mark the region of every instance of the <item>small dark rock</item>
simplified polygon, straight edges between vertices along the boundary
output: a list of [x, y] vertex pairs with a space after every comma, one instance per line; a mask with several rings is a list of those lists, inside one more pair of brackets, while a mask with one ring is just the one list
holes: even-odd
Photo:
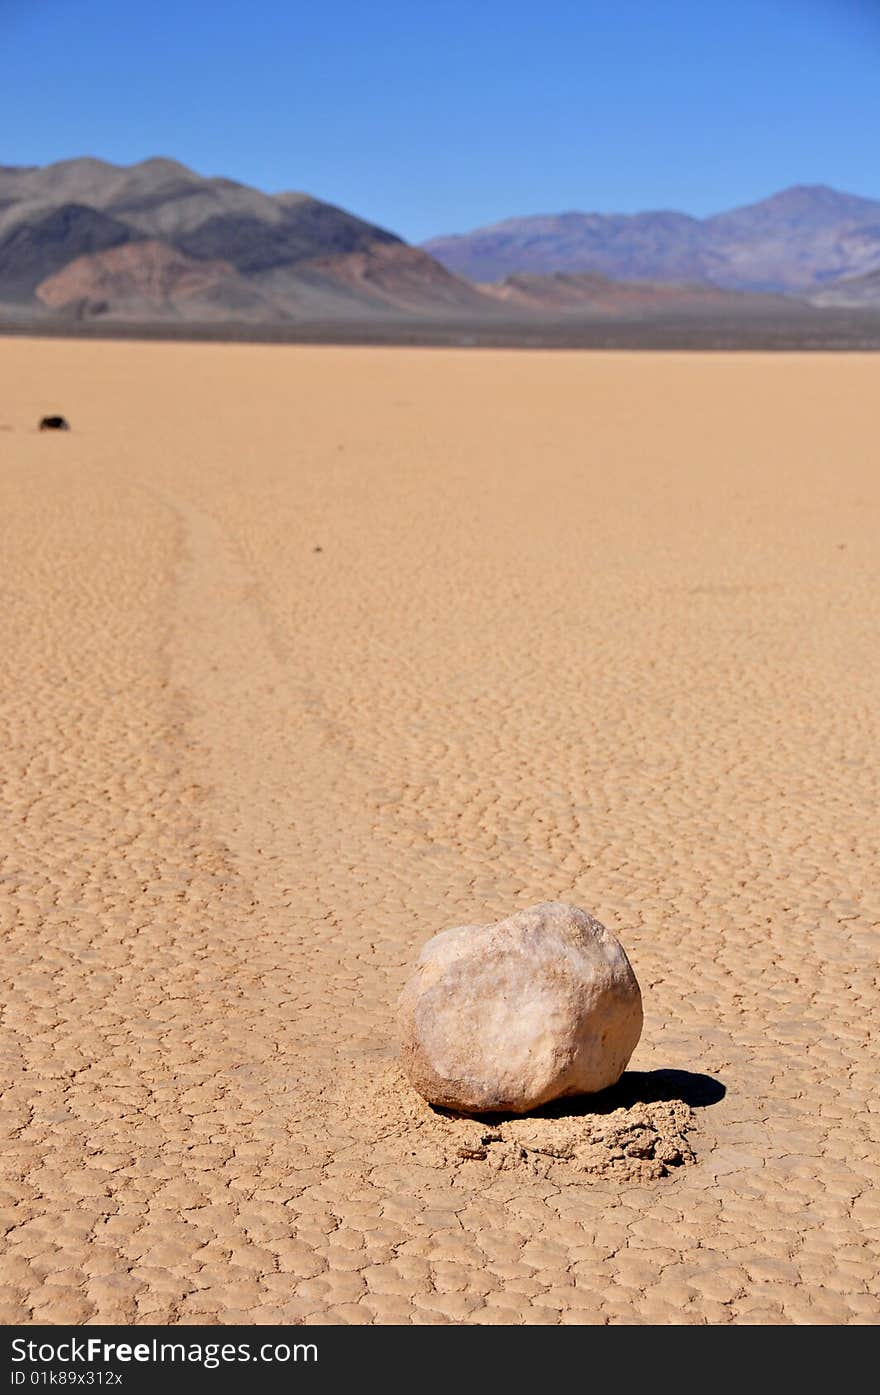
[[44, 416], [40, 421], [39, 426], [39, 431], [50, 430], [70, 430], [69, 424], [63, 416], [57, 415]]
[[313, 549], [314, 553], [319, 553], [323, 551], [323, 549], [321, 545], [316, 545]]

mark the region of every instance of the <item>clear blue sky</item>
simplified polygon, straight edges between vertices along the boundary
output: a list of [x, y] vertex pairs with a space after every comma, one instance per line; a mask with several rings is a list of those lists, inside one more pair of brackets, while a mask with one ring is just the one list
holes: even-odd
[[700, 215], [754, 200], [792, 183], [822, 183], [880, 198], [880, 0], [412, 0], [335, 0], [331, 3], [243, 0], [0, 0], [2, 164], [34, 164], [87, 153], [126, 163], [155, 154], [171, 155], [205, 174], [224, 174], [268, 190], [305, 189], [417, 240], [521, 214], [578, 209], [612, 211], [675, 207]]

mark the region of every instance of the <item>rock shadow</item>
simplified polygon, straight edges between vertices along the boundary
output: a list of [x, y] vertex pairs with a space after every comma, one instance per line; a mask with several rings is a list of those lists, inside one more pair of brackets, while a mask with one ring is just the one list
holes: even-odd
[[582, 1102], [586, 1108], [584, 1112], [603, 1112], [640, 1103], [669, 1102], [677, 1101], [696, 1109], [709, 1107], [721, 1101], [728, 1092], [721, 1080], [707, 1074], [669, 1068], [650, 1071], [627, 1071], [616, 1085], [592, 1097], [585, 1097]]
[[[637, 1105], [680, 1102], [692, 1109], [701, 1109], [716, 1104], [726, 1096], [726, 1088], [720, 1080], [710, 1075], [670, 1068], [647, 1071], [626, 1071], [616, 1085], [592, 1095], [565, 1097], [530, 1111], [524, 1116], [507, 1113], [494, 1113], [476, 1116], [487, 1123], [496, 1123], [523, 1117], [551, 1119], [572, 1118], [609, 1114], [620, 1109], [631, 1109]], [[450, 1115], [454, 1112], [436, 1108], [437, 1113]]]
[[550, 1117], [609, 1113], [621, 1108], [629, 1109], [635, 1105], [662, 1102], [680, 1102], [691, 1108], [704, 1108], [719, 1102], [726, 1095], [726, 1088], [721, 1081], [710, 1075], [675, 1069], [660, 1069], [651, 1071], [626, 1071], [616, 1085], [594, 1095], [556, 1100], [534, 1112]]

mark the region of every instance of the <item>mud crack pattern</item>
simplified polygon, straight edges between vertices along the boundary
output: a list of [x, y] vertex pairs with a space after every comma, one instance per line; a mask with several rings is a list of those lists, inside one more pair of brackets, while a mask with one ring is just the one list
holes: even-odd
[[[12, 342], [1, 344], [0, 473], [4, 527], [0, 663], [0, 886], [3, 946], [0, 1320], [5, 1322], [876, 1323], [880, 1315], [877, 1063], [877, 505], [872, 356], [555, 354]], [[481, 1125], [428, 1116], [394, 1084], [394, 1001], [418, 945], [444, 925], [488, 922], [546, 898], [583, 904], [623, 941], [644, 990], [647, 1023], [632, 1065], [644, 1088], [621, 1108], [635, 1131], [614, 1136], [614, 1113]], [[39, 434], [32, 424], [60, 407], [73, 430]]]

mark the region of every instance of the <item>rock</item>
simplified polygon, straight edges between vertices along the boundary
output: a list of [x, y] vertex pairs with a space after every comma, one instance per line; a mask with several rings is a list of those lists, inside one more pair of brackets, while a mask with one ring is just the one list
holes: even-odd
[[643, 1019], [641, 995], [633, 970], [621, 945], [598, 921], [575, 905], [546, 901], [492, 925], [458, 927], [439, 933], [426, 943], [400, 998], [402, 1061], [411, 1083], [426, 1101], [465, 1113], [508, 1112], [520, 1114], [558, 1097], [597, 1092], [615, 1083], [622, 1074], [640, 1037]]
[[40, 421], [39, 426], [39, 431], [50, 430], [69, 430], [69, 424], [63, 416], [57, 415], [44, 416]]

